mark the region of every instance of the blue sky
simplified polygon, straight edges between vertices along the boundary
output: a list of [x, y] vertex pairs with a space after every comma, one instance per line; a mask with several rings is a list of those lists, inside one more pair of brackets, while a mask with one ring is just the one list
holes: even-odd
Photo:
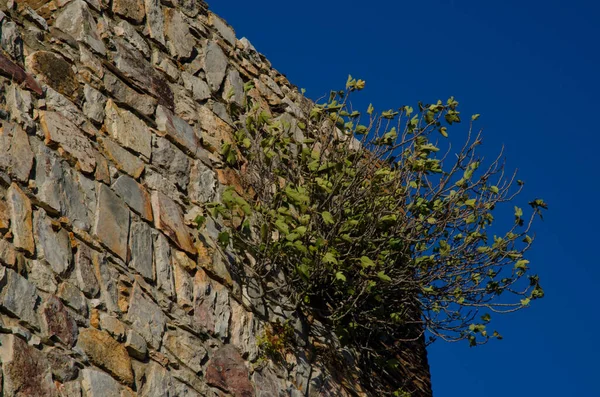
[[368, 82], [362, 96], [380, 109], [447, 98], [453, 94], [461, 104], [463, 114], [481, 113], [480, 125], [485, 128], [485, 146], [492, 154], [504, 144], [508, 169], [519, 168], [520, 178], [527, 182], [523, 200], [542, 196], [550, 206], [544, 221], [537, 224], [537, 242], [529, 257], [532, 266], [539, 275], [547, 295], [527, 310], [496, 320], [495, 326], [505, 338], [475, 349], [464, 344], [436, 343], [428, 349], [435, 397], [598, 396], [600, 348], [596, 334], [600, 321], [597, 289], [600, 281], [599, 232], [600, 180], [597, 147], [600, 143], [597, 118], [600, 102], [600, 3], [592, 1], [467, 1], [437, 0], [408, 2], [385, 0], [358, 1], [343, 0], [288, 2], [272, 0], [209, 2], [213, 11], [225, 18], [236, 30], [238, 37], [246, 36], [293, 84], [306, 89], [309, 97], [318, 98], [332, 89], [342, 88], [349, 73]]

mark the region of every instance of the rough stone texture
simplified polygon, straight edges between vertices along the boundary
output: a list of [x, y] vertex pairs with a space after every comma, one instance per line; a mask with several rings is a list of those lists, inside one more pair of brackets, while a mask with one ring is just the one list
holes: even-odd
[[113, 185], [113, 188], [118, 195], [124, 200], [131, 209], [145, 219], [149, 221], [153, 220], [152, 210], [150, 196], [144, 187], [128, 176], [122, 174]]
[[215, 352], [208, 363], [206, 374], [207, 382], [211, 385], [215, 386], [227, 391], [236, 397], [251, 397], [255, 395], [253, 386], [249, 380], [249, 373], [244, 361], [236, 348], [230, 345], [225, 345]]
[[17, 125], [10, 123], [4, 123], [0, 128], [0, 168], [19, 181], [24, 182], [28, 181], [33, 164], [33, 154], [28, 140], [27, 135], [23, 129]]
[[162, 231], [178, 245], [182, 249], [192, 254], [197, 253], [191, 238], [189, 229], [185, 225], [183, 221], [183, 216], [180, 208], [175, 202], [165, 195], [159, 192], [152, 192], [152, 204], [155, 223], [157, 228]]
[[[308, 358], [313, 350], [306, 323], [277, 306], [278, 296], [264, 300], [262, 283], [244, 272], [236, 253], [219, 246], [218, 236], [227, 227], [222, 219], [208, 216], [206, 202], [220, 201], [222, 192], [231, 185], [242, 196], [252, 196], [247, 159], [239, 152], [240, 167], [228, 167], [219, 153], [223, 143], [235, 143], [234, 132], [244, 124], [242, 113], [247, 97], [281, 125], [300, 151], [304, 135], [300, 127], [313, 105], [245, 39], [237, 40], [233, 28], [209, 10], [204, 0], [0, 0], [0, 257], [0, 394], [7, 396], [116, 397], [319, 396], [350, 396], [349, 388], [366, 397], [374, 395], [357, 385], [353, 362], [343, 365], [347, 371]], [[424, 341], [407, 344], [400, 357], [401, 369], [396, 378], [415, 397], [432, 397]], [[271, 361], [258, 347], [268, 322], [290, 320], [296, 332], [296, 347], [280, 362]], [[197, 229], [194, 218], [206, 216], [205, 226]]]
[[130, 215], [129, 211], [121, 199], [109, 188], [102, 184], [99, 184], [98, 192], [97, 211], [96, 221], [93, 232], [107, 248], [124, 260], [127, 258], [127, 244], [129, 232], [129, 221]]
[[53, 397], [57, 395], [56, 390], [52, 381], [52, 374], [50, 370], [50, 366], [43, 353], [29, 345], [21, 339], [14, 335], [0, 335], [0, 356], [2, 363], [3, 391], [4, 395], [18, 397], [43, 397], [41, 396]]
[[91, 328], [87, 328], [80, 331], [78, 342], [78, 346], [83, 350], [94, 364], [103, 369], [120, 381], [128, 385], [133, 385], [134, 378], [130, 358], [125, 347], [112, 338], [108, 333]]
[[165, 329], [166, 321], [166, 317], [159, 306], [151, 300], [145, 296], [141, 289], [140, 285], [136, 283], [132, 291], [127, 317], [127, 321], [131, 323], [132, 328], [136, 330], [147, 342], [150, 346], [156, 349], [160, 348], [162, 337]]

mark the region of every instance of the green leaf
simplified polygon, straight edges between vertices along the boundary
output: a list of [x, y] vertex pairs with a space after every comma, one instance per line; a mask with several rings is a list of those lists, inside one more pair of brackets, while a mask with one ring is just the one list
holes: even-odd
[[285, 222], [284, 220], [280, 218], [281, 219], [277, 219], [275, 223], [275, 227], [282, 233], [285, 235], [289, 234], [289, 226]]
[[336, 276], [336, 279], [341, 281], [345, 282], [347, 281], [346, 276], [342, 273], [344, 272], [338, 271], [335, 276]]
[[367, 114], [372, 115], [373, 111], [374, 113], [374, 108], [372, 104], [369, 104], [367, 111]]
[[322, 260], [324, 264], [325, 263], [338, 264], [338, 262], [333, 252], [329, 251], [324, 255]]
[[364, 268], [371, 267], [375, 267], [375, 263], [369, 258], [367, 256], [363, 256], [360, 258], [361, 266]]
[[326, 224], [331, 225], [335, 223], [334, 219], [331, 213], [327, 211], [325, 211], [321, 213], [321, 216], [323, 220]]
[[383, 281], [387, 282], [391, 282], [392, 280], [391, 278], [382, 271], [381, 271], [377, 273], [378, 278]]
[[471, 120], [473, 121], [477, 120], [480, 116], [480, 114], [474, 114], [473, 116], [472, 114]]
[[475, 207], [476, 199], [468, 199], [470, 200], [466, 200], [465, 203], [466, 206], [473, 208]]
[[206, 217], [201, 215], [197, 215], [193, 222], [197, 224], [197, 229], [200, 230], [202, 226], [203, 226], [206, 221]]
[[527, 260], [525, 260], [523, 259], [516, 262], [514, 266], [515, 269], [523, 270], [527, 270], [527, 264], [531, 263]]
[[302, 264], [297, 267], [298, 274], [299, 272], [304, 278], [309, 279], [310, 277], [310, 269], [308, 265], [306, 264]]
[[225, 232], [220, 232], [218, 235], [218, 241], [221, 246], [225, 247], [229, 245], [230, 241], [230, 237], [229, 233], [224, 231]]
[[515, 211], [515, 217], [519, 218], [523, 216], [523, 210], [520, 208], [516, 206], [514, 207]]
[[487, 313], [482, 316], [481, 317], [482, 321], [486, 322], [487, 324], [491, 319], [491, 315], [488, 313]]
[[499, 193], [499, 188], [496, 186], [491, 186], [489, 189], [492, 193], [497, 194]]

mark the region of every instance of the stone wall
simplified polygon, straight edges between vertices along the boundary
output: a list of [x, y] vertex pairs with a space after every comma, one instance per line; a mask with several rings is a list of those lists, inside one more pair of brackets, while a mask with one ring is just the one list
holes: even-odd
[[[253, 81], [255, 88], [246, 93], [276, 117], [303, 119], [311, 104], [244, 39], [237, 40], [234, 31], [199, 0], [0, 0], [0, 361], [0, 387], [4, 396], [300, 396], [369, 394], [352, 381], [352, 365], [339, 373], [313, 359], [311, 343], [299, 318], [256, 298], [256, 289], [234, 277], [232, 258], [216, 244], [220, 226], [211, 221], [199, 232], [193, 222], [205, 202], [216, 200], [227, 185], [242, 189], [237, 171], [224, 166], [216, 150], [232, 139], [233, 123], [227, 111], [228, 105], [244, 103], [244, 82]], [[298, 349], [278, 363], [264, 357], [258, 345], [267, 323], [287, 319], [294, 325]], [[431, 395], [425, 351], [421, 343], [406, 349], [406, 387], [416, 396]]]

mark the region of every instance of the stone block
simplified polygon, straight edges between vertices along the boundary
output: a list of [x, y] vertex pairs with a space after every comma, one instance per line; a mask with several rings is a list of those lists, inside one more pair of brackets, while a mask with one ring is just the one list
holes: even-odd
[[39, 318], [36, 309], [39, 302], [39, 297], [36, 287], [29, 281], [12, 270], [0, 265], [0, 306], [7, 312], [33, 327], [39, 330]]
[[56, 19], [53, 26], [72, 36], [73, 38], [86, 44], [98, 54], [103, 55], [106, 53], [106, 49], [99, 35], [96, 27], [96, 23], [85, 1], [81, 0], [74, 0], [64, 7]]
[[200, 146], [198, 138], [192, 127], [184, 120], [176, 115], [164, 106], [158, 105], [156, 112], [156, 121], [158, 130], [166, 134], [167, 137], [183, 150], [193, 155], [195, 155]]
[[135, 283], [131, 295], [128, 312], [126, 319], [137, 332], [146, 340], [150, 347], [156, 349], [160, 348], [163, 335], [167, 319], [166, 315], [162, 311], [160, 307], [143, 293], [139, 284]]
[[101, 243], [123, 260], [127, 260], [127, 246], [129, 230], [130, 213], [120, 197], [119, 197], [109, 188], [103, 184], [98, 184], [98, 195], [96, 215], [96, 220], [93, 230], [94, 235], [100, 239]]
[[51, 220], [47, 216], [45, 210], [41, 209], [34, 214], [34, 225], [35, 239], [37, 243], [38, 258], [45, 260], [57, 275], [62, 276], [70, 269], [73, 261], [70, 241], [68, 233], [65, 229], [61, 228], [57, 231], [54, 230]]
[[77, 339], [78, 331], [78, 327], [76, 322], [59, 299], [51, 295], [44, 303], [41, 309], [42, 327], [45, 334], [50, 337], [56, 337], [69, 348], [72, 347]]
[[54, 53], [46, 51], [37, 51], [28, 56], [26, 60], [26, 64], [28, 69], [34, 72], [39, 79], [58, 92], [74, 100], [78, 97], [79, 84], [76, 75], [71, 66], [63, 57]]
[[118, 169], [128, 174], [134, 178], [138, 178], [144, 170], [145, 166], [143, 161], [120, 146], [109, 138], [103, 138], [99, 140], [104, 153], [115, 165]]
[[131, 209], [145, 219], [149, 221], [153, 220], [152, 208], [150, 198], [150, 196], [144, 187], [138, 183], [132, 178], [126, 175], [121, 175], [112, 186], [114, 190], [127, 204]]
[[253, 386], [249, 379], [249, 372], [242, 357], [235, 347], [231, 345], [224, 345], [215, 352], [207, 364], [206, 379], [208, 384], [227, 391], [236, 397], [253, 397], [255, 394]]
[[155, 224], [158, 229], [162, 231], [181, 249], [191, 254], [195, 254], [196, 250], [188, 228], [184, 223], [182, 212], [178, 204], [162, 193], [154, 191], [152, 194], [152, 202]]
[[35, 249], [33, 234], [32, 212], [31, 203], [29, 199], [21, 189], [13, 182], [8, 190], [7, 197], [13, 236], [13, 243], [16, 248], [22, 250], [31, 255], [34, 253]]
[[93, 369], [87, 368], [82, 370], [82, 387], [86, 397], [96, 397], [119, 396], [120, 390], [121, 390], [118, 382], [109, 375], [103, 372]]
[[106, 129], [110, 136], [122, 145], [134, 151], [143, 155], [149, 159], [151, 156], [151, 142], [152, 136], [146, 124], [132, 113], [127, 110], [119, 108], [112, 100], [108, 100], [105, 109], [105, 113], [106, 117], [105, 122]]
[[133, 269], [143, 276], [146, 280], [153, 281], [154, 279], [153, 256], [153, 240], [151, 228], [145, 223], [140, 221], [136, 221], [131, 224], [130, 239], [130, 254], [129, 267]]
[[4, 170], [11, 176], [17, 180], [23, 182], [27, 182], [33, 165], [33, 153], [30, 146], [27, 135], [23, 129], [17, 125], [9, 122], [4, 122], [0, 129], [0, 168]]

